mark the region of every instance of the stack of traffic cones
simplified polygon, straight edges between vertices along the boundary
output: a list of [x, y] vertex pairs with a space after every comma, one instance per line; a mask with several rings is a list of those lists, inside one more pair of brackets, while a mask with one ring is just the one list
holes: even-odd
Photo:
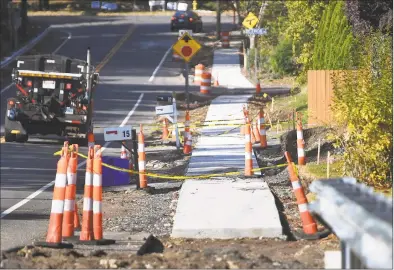
[[60, 159], [57, 164], [57, 170], [53, 195], [51, 211], [48, 229], [46, 238], [46, 242], [35, 242], [34, 245], [39, 246], [45, 247], [62, 248], [73, 248], [72, 244], [62, 242], [62, 233], [63, 217], [65, 202], [66, 189], [67, 183], [68, 154], [68, 144], [65, 143], [65, 148], [64, 146], [62, 150]]

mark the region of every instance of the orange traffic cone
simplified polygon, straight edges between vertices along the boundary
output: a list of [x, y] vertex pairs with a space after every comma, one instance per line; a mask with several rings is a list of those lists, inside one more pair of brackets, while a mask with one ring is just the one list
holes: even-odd
[[163, 141], [167, 140], [169, 135], [168, 124], [168, 120], [169, 119], [165, 118], [162, 123], [163, 124], [162, 127], [162, 139]]
[[260, 82], [261, 81], [257, 80], [256, 87], [256, 94], [259, 94], [261, 91], [261, 87]]
[[246, 126], [245, 124], [245, 176], [252, 176], [253, 165], [252, 154], [251, 132], [250, 122], [247, 122]]
[[93, 132], [89, 132], [87, 136], [88, 136], [88, 147], [94, 147], [95, 143], [95, 138]]
[[146, 188], [148, 187], [146, 171], [146, 155], [145, 150], [144, 137], [142, 123], [140, 126], [140, 131], [138, 135], [138, 156], [139, 172], [140, 188]]
[[93, 147], [89, 147], [87, 160], [86, 164], [85, 183], [84, 190], [83, 209], [82, 226], [80, 236], [80, 241], [90, 241], [94, 239], [93, 234], [93, 163], [94, 151]]
[[184, 149], [186, 146], [187, 142], [190, 132], [190, 116], [189, 111], [186, 111], [185, 122], [184, 140]]
[[70, 158], [68, 162], [67, 175], [67, 185], [65, 191], [65, 198], [63, 218], [62, 231], [62, 237], [70, 237], [74, 236], [74, 228], [75, 206], [76, 188], [77, 176], [78, 154], [78, 145], [72, 144], [73, 150], [71, 153]]
[[259, 115], [260, 123], [260, 144], [261, 148], [266, 148], [267, 146], [266, 131], [265, 126], [265, 122], [264, 113], [263, 109], [260, 109]]
[[99, 240], [103, 239], [102, 218], [102, 165], [101, 146], [96, 144], [94, 148], [93, 169], [93, 234], [95, 240]]
[[289, 176], [293, 189], [294, 194], [295, 194], [301, 218], [303, 225], [303, 229], [305, 234], [313, 234], [317, 233], [317, 226], [315, 221], [311, 215], [309, 211], [307, 206], [308, 202], [306, 197], [301, 183], [294, 169], [294, 164], [292, 161], [290, 154], [286, 150], [285, 155], [288, 164], [288, 168]]
[[51, 211], [48, 230], [45, 242], [35, 242], [34, 245], [43, 247], [66, 248], [73, 248], [73, 244], [63, 243], [62, 240], [62, 229], [64, 206], [65, 199], [67, 180], [67, 159], [68, 151], [67, 147], [63, 147], [60, 159], [57, 164], [57, 170], [54, 188], [53, 195]]
[[189, 132], [187, 136], [186, 138], [185, 136], [185, 143], [184, 150], [184, 154], [190, 154], [192, 151], [192, 134]]
[[305, 151], [304, 146], [305, 148], [305, 142], [303, 136], [303, 130], [301, 120], [298, 120], [297, 123], [297, 145], [298, 163], [300, 165], [305, 165], [306, 163]]
[[214, 82], [214, 86], [216, 86], [216, 87], [220, 85], [219, 82], [219, 74], [217, 71]]

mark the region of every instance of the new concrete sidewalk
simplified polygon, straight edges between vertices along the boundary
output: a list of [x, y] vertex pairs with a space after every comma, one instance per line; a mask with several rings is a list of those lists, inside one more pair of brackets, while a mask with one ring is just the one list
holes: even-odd
[[211, 73], [213, 78], [217, 78], [220, 86], [226, 87], [232, 89], [236, 88], [241, 89], [251, 89], [255, 87], [246, 77], [242, 75], [241, 71], [240, 60], [239, 48], [228, 48], [226, 49], [219, 49], [214, 51], [214, 61]]
[[[240, 127], [233, 127], [219, 126], [215, 127], [205, 127], [199, 130], [201, 134], [191, 156], [187, 173], [191, 178], [182, 185], [176, 211], [172, 233], [172, 237], [201, 238], [273, 237], [282, 237], [282, 227], [274, 198], [267, 184], [262, 178], [243, 179], [225, 178], [201, 180], [193, 179], [194, 175], [239, 171], [243, 174], [245, 163], [245, 147], [244, 136], [240, 134]], [[219, 71], [219, 79], [221, 85], [237, 88], [253, 88], [253, 86], [241, 73], [239, 60], [238, 49], [220, 49], [214, 52], [213, 76], [215, 71]], [[206, 121], [221, 120], [231, 120], [235, 124], [243, 124], [243, 117], [242, 106], [247, 103], [248, 95], [236, 96], [224, 95], [213, 100], [206, 116]], [[253, 152], [253, 167], [258, 168], [256, 160]]]

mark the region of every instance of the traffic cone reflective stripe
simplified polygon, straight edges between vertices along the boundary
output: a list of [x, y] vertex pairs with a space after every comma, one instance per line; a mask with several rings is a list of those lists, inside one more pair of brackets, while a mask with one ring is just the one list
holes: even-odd
[[67, 160], [66, 156], [67, 152], [67, 148], [63, 148], [61, 157], [57, 164], [57, 171], [55, 181], [50, 217], [48, 230], [46, 240], [47, 243], [62, 243], [62, 230], [63, 216], [65, 195], [67, 180]]
[[95, 240], [99, 240], [103, 239], [102, 218], [102, 163], [101, 150], [101, 146], [95, 145], [94, 151], [93, 166], [93, 232]]
[[142, 128], [142, 125], [140, 125], [140, 131], [138, 135], [138, 158], [139, 170], [140, 188], [146, 188], [147, 186], [147, 177], [145, 173], [146, 173], [146, 157], [144, 140], [144, 136]]
[[252, 148], [250, 127], [250, 123], [248, 122], [245, 126], [245, 176], [251, 176], [252, 174], [253, 165], [252, 154]]
[[80, 241], [89, 241], [94, 239], [93, 236], [93, 161], [94, 151], [93, 147], [89, 147], [88, 152], [88, 156], [86, 164], [85, 183], [84, 190], [83, 209], [82, 226], [80, 236]]
[[304, 165], [306, 164], [305, 149], [304, 151], [305, 142], [303, 137], [303, 133], [302, 124], [300, 120], [298, 120], [297, 123], [297, 145], [298, 163], [300, 165]]
[[68, 162], [67, 177], [67, 184], [65, 192], [65, 197], [63, 218], [62, 233], [62, 237], [70, 237], [74, 235], [74, 226], [75, 208], [76, 186], [77, 179], [78, 149], [78, 145], [71, 145], [74, 149], [71, 153], [70, 158]]
[[289, 177], [292, 184], [294, 194], [295, 194], [300, 214], [301, 220], [303, 224], [303, 229], [306, 234], [315, 234], [317, 231], [317, 226], [307, 207], [308, 202], [301, 184], [299, 178], [295, 172], [294, 165], [291, 158], [290, 154], [286, 150], [285, 156], [288, 163], [288, 167]]

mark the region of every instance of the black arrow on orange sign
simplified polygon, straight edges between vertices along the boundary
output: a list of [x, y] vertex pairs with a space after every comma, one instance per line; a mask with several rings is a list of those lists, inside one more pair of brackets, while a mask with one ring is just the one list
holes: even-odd
[[190, 39], [191, 41], [191, 38], [187, 35], [185, 35], [182, 40], [184, 40], [187, 44]]

